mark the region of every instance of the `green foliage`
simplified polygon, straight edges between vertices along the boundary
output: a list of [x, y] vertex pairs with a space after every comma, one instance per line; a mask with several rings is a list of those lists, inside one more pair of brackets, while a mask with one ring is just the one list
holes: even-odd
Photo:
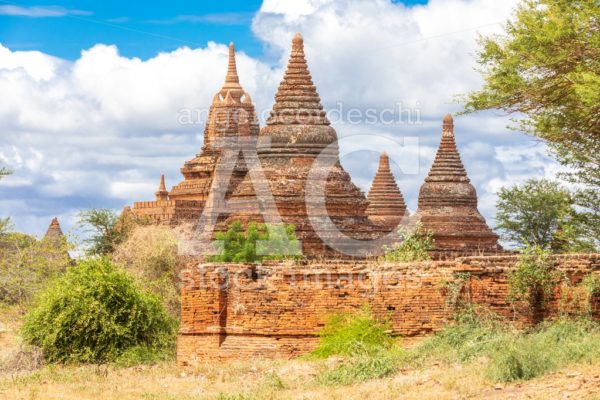
[[450, 363], [470, 361], [488, 352], [499, 345], [502, 340], [515, 332], [511, 326], [497, 316], [484, 309], [478, 309], [467, 307], [455, 315], [455, 320], [433, 336], [425, 340], [411, 350], [406, 359], [417, 364], [421, 365], [428, 361], [442, 361]]
[[546, 249], [550, 249], [556, 252], [568, 252], [595, 251], [594, 238], [585, 228], [584, 216], [578, 213], [575, 207], [575, 198], [571, 193], [556, 182], [543, 179], [539, 180], [531, 179], [521, 185], [517, 185], [501, 189], [498, 194], [497, 211], [496, 218], [498, 222], [497, 228], [505, 240], [515, 243], [521, 247], [537, 246]]
[[300, 255], [300, 246], [295, 234], [295, 229], [293, 225], [273, 225], [249, 223], [245, 233], [241, 221], [234, 221], [229, 228], [227, 232], [217, 234], [215, 238], [221, 242], [223, 246], [219, 255], [208, 257], [209, 261], [218, 262], [259, 262], [264, 260], [297, 259]]
[[499, 381], [513, 381], [530, 379], [554, 371], [571, 363], [578, 362], [591, 362], [597, 360], [600, 355], [600, 326], [595, 322], [583, 319], [579, 320], [560, 319], [560, 320], [544, 324], [538, 327], [532, 332], [517, 335], [507, 338], [489, 354], [490, 360], [485, 372], [489, 378]]
[[144, 224], [145, 221], [133, 215], [122, 216], [120, 217], [113, 211], [109, 209], [91, 209], [79, 213], [79, 225], [85, 228], [90, 237], [85, 242], [88, 246], [87, 253], [91, 256], [104, 256], [111, 255], [122, 242], [126, 239], [133, 228], [137, 225]]
[[398, 233], [400, 237], [400, 242], [389, 249], [385, 249], [385, 254], [380, 259], [381, 261], [392, 262], [406, 262], [430, 260], [429, 251], [434, 250], [434, 242], [432, 232], [424, 229], [420, 223], [416, 223], [415, 229], [411, 230], [404, 226], [398, 227]]
[[8, 217], [4, 218], [0, 218], [0, 237], [1, 237], [9, 232], [12, 228], [12, 223], [10, 218]]
[[59, 240], [45, 240], [38, 241], [35, 237], [19, 233], [5, 233], [0, 236], [0, 302], [11, 304], [25, 304], [32, 300], [34, 295], [45, 288], [51, 281], [61, 275], [66, 269], [70, 261], [68, 253], [70, 246], [64, 238]]
[[595, 296], [600, 295], [600, 274], [598, 273], [591, 272], [582, 278], [581, 282], [577, 285], [585, 290], [585, 310], [587, 315], [591, 317], [592, 311], [592, 302]]
[[376, 354], [359, 356], [345, 362], [330, 370], [326, 371], [317, 378], [317, 382], [324, 385], [351, 385], [373, 379], [378, 379], [392, 374], [397, 370], [398, 360], [398, 356], [392, 352], [383, 352]]
[[530, 306], [534, 308], [538, 307], [544, 302], [546, 298], [552, 294], [554, 288], [562, 277], [556, 269], [554, 264], [550, 258], [550, 253], [538, 247], [527, 248], [521, 256], [514, 270], [509, 273], [509, 287], [510, 285], [509, 298], [512, 301], [528, 301]]
[[26, 342], [41, 347], [47, 360], [51, 362], [100, 362], [113, 361], [138, 346], [154, 349], [172, 349], [175, 331], [173, 320], [169, 317], [158, 298], [142, 291], [126, 273], [105, 259], [82, 261], [68, 269], [65, 275], [41, 295], [37, 304], [25, 317], [22, 333]]
[[517, 9], [514, 18], [507, 22], [504, 34], [480, 38], [478, 60], [485, 83], [481, 90], [468, 94], [464, 99], [467, 112], [490, 109], [499, 109], [523, 118], [515, 127], [530, 133], [547, 141], [552, 152], [562, 164], [569, 166], [572, 172], [564, 174], [569, 180], [587, 185], [588, 189], [582, 195], [588, 200], [582, 203], [594, 217], [585, 220], [586, 224], [598, 234], [600, 230], [600, 204], [597, 200], [600, 186], [600, 91], [600, 5], [597, 0], [524, 0]]
[[12, 172], [9, 170], [3, 167], [1, 167], [0, 170], [0, 180], [5, 177], [11, 174]]
[[319, 333], [320, 339], [318, 347], [310, 354], [317, 358], [325, 358], [334, 355], [352, 356], [376, 354], [383, 350], [390, 350], [396, 341], [390, 336], [390, 329], [389, 324], [385, 321], [379, 321], [374, 317], [370, 308], [364, 305], [359, 311], [348, 313], [341, 313], [332, 315]]
[[331, 385], [346, 385], [383, 377], [392, 373], [396, 370], [402, 351], [390, 333], [391, 329], [387, 322], [377, 320], [368, 306], [365, 306], [355, 312], [335, 314], [331, 316], [319, 334], [320, 340], [318, 347], [309, 355], [314, 358], [326, 358], [332, 356], [350, 356], [344, 363], [324, 372], [317, 380], [320, 384]]
[[509, 323], [492, 314], [476, 314], [472, 310], [460, 315], [455, 322], [408, 351], [403, 359], [407, 363], [422, 365], [427, 362], [436, 362], [441, 361], [451, 364], [476, 360], [488, 360], [485, 366], [485, 373], [488, 378], [497, 381], [509, 381], [530, 379], [556, 370], [575, 362], [594, 362], [600, 355], [600, 325], [596, 322], [584, 319], [562, 319], [541, 324], [531, 331], [518, 331]]

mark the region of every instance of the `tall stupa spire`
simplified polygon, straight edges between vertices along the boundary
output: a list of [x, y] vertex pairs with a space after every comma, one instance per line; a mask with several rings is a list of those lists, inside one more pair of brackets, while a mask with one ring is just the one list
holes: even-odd
[[468, 177], [456, 145], [454, 133], [454, 123], [451, 115], [447, 114], [443, 120], [441, 141], [432, 166], [419, 193], [417, 215], [425, 229], [432, 231], [436, 249], [443, 251], [458, 252], [493, 252], [501, 249], [497, 242], [498, 237], [489, 227], [477, 208], [477, 194]]
[[160, 178], [159, 187], [157, 192], [155, 193], [157, 201], [161, 201], [168, 200], [168, 191], [166, 190], [165, 179], [164, 174], [162, 174]]
[[402, 220], [406, 216], [408, 216], [407, 208], [402, 194], [397, 184], [389, 163], [389, 156], [384, 151], [380, 156], [378, 169], [367, 197], [369, 201], [369, 205], [366, 212], [370, 219], [377, 225], [391, 230], [395, 228]]
[[284, 77], [279, 86], [275, 99], [276, 101], [271, 112], [270, 117], [266, 120], [267, 125], [286, 125], [290, 124], [313, 125], [330, 125], [322, 106], [319, 95], [314, 84], [305, 58], [303, 38], [300, 33], [296, 33], [292, 41], [292, 47], [290, 57]]
[[237, 70], [235, 54], [235, 47], [233, 42], [229, 43], [228, 64], [228, 68], [226, 76], [224, 85], [219, 93], [226, 99], [228, 92], [232, 98], [239, 100], [244, 93], [243, 89], [240, 84], [238, 75]]

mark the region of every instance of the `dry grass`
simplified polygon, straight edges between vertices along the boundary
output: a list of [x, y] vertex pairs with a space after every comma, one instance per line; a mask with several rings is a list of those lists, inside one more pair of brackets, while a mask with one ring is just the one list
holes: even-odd
[[[46, 366], [34, 371], [0, 371], [0, 399], [20, 400], [49, 399], [158, 400], [217, 399], [226, 400], [311, 399], [348, 400], [368, 398], [378, 400], [403, 398], [407, 400], [450, 399], [549, 399], [560, 398], [600, 400], [600, 360], [592, 365], [575, 366], [544, 377], [517, 384], [499, 385], [485, 380], [483, 373], [484, 360], [454, 365], [437, 364], [424, 369], [404, 369], [392, 376], [355, 385], [327, 387], [319, 384], [317, 378], [325, 371], [344, 361], [339, 358], [315, 361], [302, 360], [207, 363], [194, 368], [180, 369], [171, 363], [120, 369], [114, 366]], [[0, 320], [5, 330], [0, 335], [0, 359], [21, 345], [18, 335], [19, 313], [13, 309], [0, 309]]]
[[86, 399], [121, 400], [146, 399], [150, 400], [193, 399], [336, 399], [344, 400], [361, 399], [459, 399], [548, 399], [552, 398], [597, 399], [600, 394], [600, 363], [576, 367], [524, 383], [511, 385], [498, 385], [485, 381], [477, 364], [448, 366], [440, 365], [423, 370], [405, 370], [389, 378], [374, 380], [352, 386], [326, 387], [317, 385], [314, 379], [326, 365], [327, 361], [267, 361], [208, 364], [192, 369], [179, 369], [171, 364], [121, 369], [110, 366], [100, 367], [94, 366], [72, 367], [67, 366], [45, 367], [34, 373], [18, 376], [0, 376], [0, 399]]

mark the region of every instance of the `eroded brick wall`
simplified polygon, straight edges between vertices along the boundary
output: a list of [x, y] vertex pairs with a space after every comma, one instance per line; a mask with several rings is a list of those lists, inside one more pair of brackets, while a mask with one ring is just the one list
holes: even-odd
[[[182, 320], [178, 342], [178, 362], [183, 366], [203, 360], [264, 357], [292, 357], [311, 350], [317, 342], [316, 334], [332, 313], [359, 308], [368, 303], [376, 315], [389, 318], [395, 334], [409, 336], [423, 336], [440, 329], [453, 315], [455, 295], [459, 292], [461, 298], [484, 306], [501, 315], [512, 318], [519, 324], [527, 324], [530, 318], [525, 305], [515, 307], [507, 301], [508, 290], [507, 275], [517, 261], [517, 256], [460, 257], [452, 261], [437, 261], [416, 263], [330, 262], [304, 264], [276, 263], [257, 266], [241, 264], [190, 264], [183, 272], [182, 307]], [[575, 284], [589, 272], [600, 273], [600, 254], [556, 256], [557, 265]], [[545, 309], [545, 317], [558, 314], [561, 293], [557, 293]], [[596, 297], [594, 301], [595, 313], [600, 309], [600, 300]]]

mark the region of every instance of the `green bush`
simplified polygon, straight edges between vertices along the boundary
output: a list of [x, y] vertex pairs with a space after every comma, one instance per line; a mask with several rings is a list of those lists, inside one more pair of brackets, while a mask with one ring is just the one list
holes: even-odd
[[311, 352], [312, 356], [316, 358], [325, 358], [335, 355], [349, 356], [370, 355], [376, 354], [383, 350], [391, 349], [395, 342], [393, 338], [390, 334], [390, 328], [387, 322], [377, 320], [373, 315], [369, 307], [365, 306], [358, 311], [349, 313], [340, 313], [332, 315], [319, 333], [320, 339], [319, 343], [316, 349]]
[[76, 266], [70, 267], [64, 276], [40, 296], [37, 305], [24, 317], [23, 336], [28, 343], [41, 347], [47, 360], [51, 362], [100, 362], [113, 361], [136, 346], [172, 351], [175, 324], [166, 312], [159, 298], [141, 290], [129, 275], [105, 259], [80, 261]]
[[401, 241], [390, 248], [384, 248], [385, 254], [380, 259], [381, 261], [392, 262], [402, 262], [423, 261], [430, 260], [429, 251], [434, 250], [434, 242], [432, 232], [424, 229], [420, 223], [417, 223], [415, 229], [411, 230], [404, 226], [399, 226], [398, 233]]
[[550, 258], [550, 252], [539, 247], [532, 247], [526, 249], [520, 257], [515, 269], [509, 275], [509, 300], [513, 301], [527, 301], [531, 310], [534, 314], [534, 319], [539, 323], [541, 310], [548, 297], [552, 295], [554, 287], [559, 283], [561, 276], [554, 263]]
[[276, 260], [289, 258], [296, 259], [301, 255], [300, 246], [295, 234], [295, 229], [293, 225], [273, 225], [249, 223], [246, 233], [240, 221], [234, 221], [226, 233], [217, 233], [216, 238], [223, 244], [219, 255], [208, 257], [208, 260], [214, 262], [259, 262], [263, 260]]

